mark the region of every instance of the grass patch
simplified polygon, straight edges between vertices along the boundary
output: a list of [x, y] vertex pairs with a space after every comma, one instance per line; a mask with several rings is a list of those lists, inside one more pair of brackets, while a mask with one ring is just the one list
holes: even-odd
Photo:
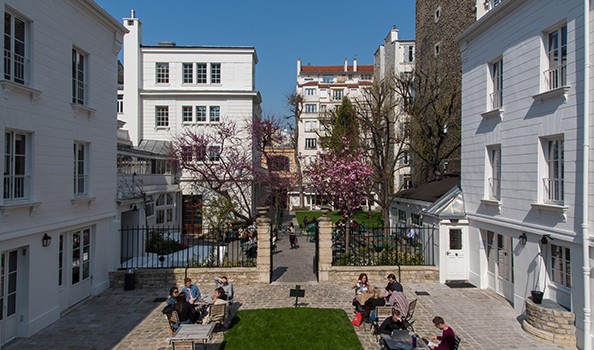
[[290, 308], [238, 311], [232, 321], [229, 329], [225, 334], [222, 349], [228, 350], [243, 349], [249, 350], [276, 349], [363, 349], [360, 343], [351, 323], [344, 310], [334, 309]]
[[[367, 227], [382, 227], [383, 223], [382, 219], [381, 212], [377, 211], [373, 211], [370, 213], [366, 211], [361, 210], [357, 210], [354, 215], [354, 219], [360, 224]], [[323, 215], [321, 211], [297, 211], [295, 214], [298, 221], [300, 227], [303, 228], [304, 227], [303, 222], [304, 217], [308, 217], [310, 219], [313, 217], [318, 218]], [[341, 219], [342, 219], [342, 215], [335, 211], [327, 213], [331, 219], [334, 224]]]

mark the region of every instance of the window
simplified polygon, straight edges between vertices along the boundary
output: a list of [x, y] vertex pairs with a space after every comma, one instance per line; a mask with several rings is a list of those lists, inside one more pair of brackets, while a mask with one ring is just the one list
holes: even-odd
[[160, 194], [157, 199], [155, 203], [156, 215], [156, 224], [169, 224], [173, 223], [174, 213], [174, 199], [173, 194], [167, 193], [165, 194]]
[[290, 161], [289, 157], [285, 156], [274, 155], [268, 157], [266, 162], [268, 166], [268, 168], [272, 171], [290, 171]]
[[398, 219], [399, 223], [403, 223], [406, 224], [406, 220], [407, 214], [406, 216], [406, 211], [398, 209]]
[[305, 132], [314, 132], [318, 130], [318, 122], [316, 121], [305, 121]]
[[500, 109], [503, 105], [503, 60], [499, 59], [491, 64], [491, 83], [492, 91], [490, 95], [491, 103], [490, 110]]
[[488, 195], [487, 193], [489, 199], [499, 200], [500, 196], [501, 172], [501, 152], [500, 145], [495, 145], [487, 147], [488, 159], [489, 168], [487, 169], [488, 191]]
[[167, 106], [156, 106], [156, 127], [168, 127], [169, 125], [169, 107]]
[[437, 56], [440, 54], [440, 43], [438, 43], [434, 45], [434, 55]]
[[547, 34], [548, 36], [547, 54], [548, 62], [548, 69], [544, 72], [547, 90], [553, 90], [566, 85], [567, 61], [567, 24]]
[[156, 83], [169, 83], [169, 63], [156, 63]]
[[210, 109], [210, 122], [220, 122], [220, 107], [218, 106], [211, 106]]
[[495, 7], [499, 5], [503, 0], [487, 0], [489, 6], [489, 10], [491, 10]]
[[402, 176], [402, 188], [405, 189], [409, 189], [413, 187], [413, 185], [412, 176], [409, 174], [405, 174], [403, 175]]
[[434, 21], [436, 24], [439, 20], [441, 16], [441, 8], [440, 6], [435, 10], [434, 15]]
[[88, 145], [84, 143], [75, 142], [73, 146], [74, 154], [74, 196], [82, 196], [87, 194], [88, 190], [88, 149]]
[[29, 70], [29, 60], [27, 57], [27, 39], [26, 35], [28, 28], [28, 23], [24, 19], [5, 11], [4, 28], [4, 79], [20, 84], [28, 85], [27, 78]]
[[72, 103], [84, 105], [86, 101], [86, 94], [87, 86], [85, 77], [86, 61], [86, 56], [82, 52], [75, 48], [73, 48], [72, 51]]
[[155, 204], [154, 200], [152, 196], [147, 196], [147, 199], [145, 204], [145, 208], [146, 216], [148, 217], [152, 217], [155, 213]]
[[64, 265], [63, 261], [64, 255], [64, 234], [60, 234], [59, 238], [58, 249], [59, 247], [58, 256], [58, 286], [62, 286], [63, 284], [63, 269]]
[[71, 258], [72, 256], [71, 265], [72, 267], [71, 284], [74, 285], [90, 277], [90, 229], [88, 228], [81, 231], [76, 231], [72, 233], [72, 245]]
[[315, 138], [306, 138], [305, 141], [305, 149], [316, 149], [317, 147], [317, 139]]
[[193, 82], [193, 63], [183, 63], [183, 69], [182, 67], [183, 73], [183, 83], [188, 84], [192, 84]]
[[191, 106], [182, 106], [182, 122], [185, 123], [192, 123], [193, 121], [193, 107]]
[[206, 84], [207, 82], [207, 64], [205, 63], [196, 63], [196, 83], [199, 84]]
[[372, 75], [364, 74], [365, 75], [361, 75], [361, 80], [372, 80]]
[[563, 203], [564, 199], [564, 141], [560, 138], [556, 139], [547, 139], [543, 140], [544, 154], [546, 171], [543, 179], [544, 191], [544, 202]]
[[407, 152], [403, 152], [401, 156], [401, 164], [404, 165], [409, 165], [410, 163], [410, 154]]
[[331, 76], [323, 76], [322, 81], [323, 83], [328, 84], [333, 83], [334, 81], [334, 77], [330, 75]]
[[415, 54], [415, 46], [413, 45], [408, 45], [403, 47], [403, 62], [408, 63], [410, 63], [414, 62]]
[[123, 95], [122, 94], [118, 94], [117, 97], [117, 113], [122, 113], [124, 112], [123, 107], [123, 103], [124, 103], [123, 99]]
[[571, 289], [571, 257], [569, 248], [558, 246], [551, 243], [551, 280], [554, 282], [564, 286]]
[[206, 106], [196, 106], [196, 122], [205, 122], [207, 121], [206, 110]]
[[208, 153], [209, 161], [213, 162], [217, 162], [221, 160], [220, 159], [221, 150], [220, 146], [209, 146], [208, 149]]
[[8, 131], [5, 134], [5, 147], [4, 168], [3, 191], [3, 198], [6, 200], [12, 200], [27, 199], [29, 196], [30, 176], [29, 171], [30, 166], [29, 161], [31, 156], [28, 151], [30, 142], [30, 135], [18, 132]]
[[305, 91], [305, 95], [308, 96], [315, 96], [316, 94], [316, 89], [312, 88], [306, 88]]
[[327, 105], [320, 105], [320, 110], [323, 114], [324, 113], [327, 111]]
[[411, 213], [411, 224], [415, 226], [422, 226], [422, 220], [419, 214]]
[[211, 63], [211, 84], [220, 84], [221, 82], [221, 63]]
[[305, 109], [306, 113], [316, 113], [317, 111], [317, 105], [315, 104], [305, 104]]
[[343, 96], [343, 90], [332, 90], [332, 100], [342, 100]]

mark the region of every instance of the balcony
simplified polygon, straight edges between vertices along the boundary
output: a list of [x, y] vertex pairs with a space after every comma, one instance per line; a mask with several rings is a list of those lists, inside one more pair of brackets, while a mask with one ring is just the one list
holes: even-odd
[[500, 188], [501, 182], [499, 178], [488, 178], [489, 186], [489, 199], [499, 201], [501, 197], [501, 190]]
[[557, 178], [543, 178], [543, 199], [545, 203], [559, 204], [563, 204], [564, 200], [564, 180]]
[[544, 73], [545, 83], [548, 91], [558, 89], [566, 85], [567, 65], [563, 64], [545, 71]]

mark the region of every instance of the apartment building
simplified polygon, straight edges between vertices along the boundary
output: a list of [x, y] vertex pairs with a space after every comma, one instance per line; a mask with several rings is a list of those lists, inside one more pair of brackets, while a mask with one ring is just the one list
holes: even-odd
[[[130, 18], [123, 18], [123, 24], [130, 32], [124, 36], [124, 61], [123, 88], [118, 92], [121, 111], [117, 118], [126, 123], [132, 145], [141, 150], [148, 150], [166, 148], [175, 137], [190, 129], [199, 133], [212, 132], [212, 127], [224, 120], [235, 121], [241, 126], [261, 114], [261, 97], [255, 85], [255, 67], [258, 61], [255, 47], [178, 46], [173, 42], [162, 42], [155, 45], [144, 45], [142, 41], [142, 23], [132, 11]], [[168, 200], [172, 198], [171, 206], [173, 212], [156, 224], [173, 224], [180, 220], [199, 229], [203, 226], [202, 209], [209, 193], [192, 186], [191, 174], [182, 173], [179, 179], [182, 192], [173, 191], [153, 194], [149, 200], [156, 201], [162, 194]], [[212, 150], [214, 159], [220, 148]], [[254, 162], [258, 161], [260, 157], [253, 155]], [[254, 149], [253, 145], [247, 144], [248, 149]]]
[[1, 0], [0, 5], [4, 31], [4, 58], [0, 104], [0, 136], [5, 158], [0, 167], [3, 173], [2, 194], [0, 202], [0, 345], [18, 337], [29, 337], [59, 319], [61, 314], [85, 298], [102, 292], [109, 287], [108, 272], [116, 267], [117, 260], [111, 244], [117, 239], [117, 213], [114, 203], [116, 188], [116, 93], [117, 57], [126, 29], [92, 1], [59, 0], [48, 2], [29, 0]]
[[481, 18], [458, 38], [462, 57], [462, 185], [469, 224], [469, 234], [464, 243], [469, 245], [468, 280], [477, 286], [494, 290], [509, 301], [519, 315], [523, 314], [532, 290], [540, 291], [554, 305], [559, 305], [575, 314], [575, 334], [557, 335], [552, 339], [584, 349], [591, 349], [593, 344], [591, 319], [592, 285], [591, 267], [593, 263], [592, 216], [594, 205], [591, 201], [593, 171], [591, 167], [592, 121], [591, 103], [592, 11], [589, 2], [573, 0], [557, 1], [516, 0], [509, 1], [477, 2]]

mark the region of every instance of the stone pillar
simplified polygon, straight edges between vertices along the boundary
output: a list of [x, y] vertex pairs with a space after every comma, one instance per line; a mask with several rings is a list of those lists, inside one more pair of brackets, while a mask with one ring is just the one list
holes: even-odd
[[256, 260], [259, 279], [260, 282], [270, 283], [271, 269], [271, 220], [265, 216], [269, 208], [267, 207], [258, 207], [258, 216], [256, 220], [257, 228], [257, 260]]
[[329, 271], [332, 266], [332, 222], [327, 214], [330, 208], [322, 207], [323, 216], [318, 219], [319, 237], [318, 236], [319, 241], [318, 245], [319, 249], [318, 253], [318, 281], [329, 281]]

